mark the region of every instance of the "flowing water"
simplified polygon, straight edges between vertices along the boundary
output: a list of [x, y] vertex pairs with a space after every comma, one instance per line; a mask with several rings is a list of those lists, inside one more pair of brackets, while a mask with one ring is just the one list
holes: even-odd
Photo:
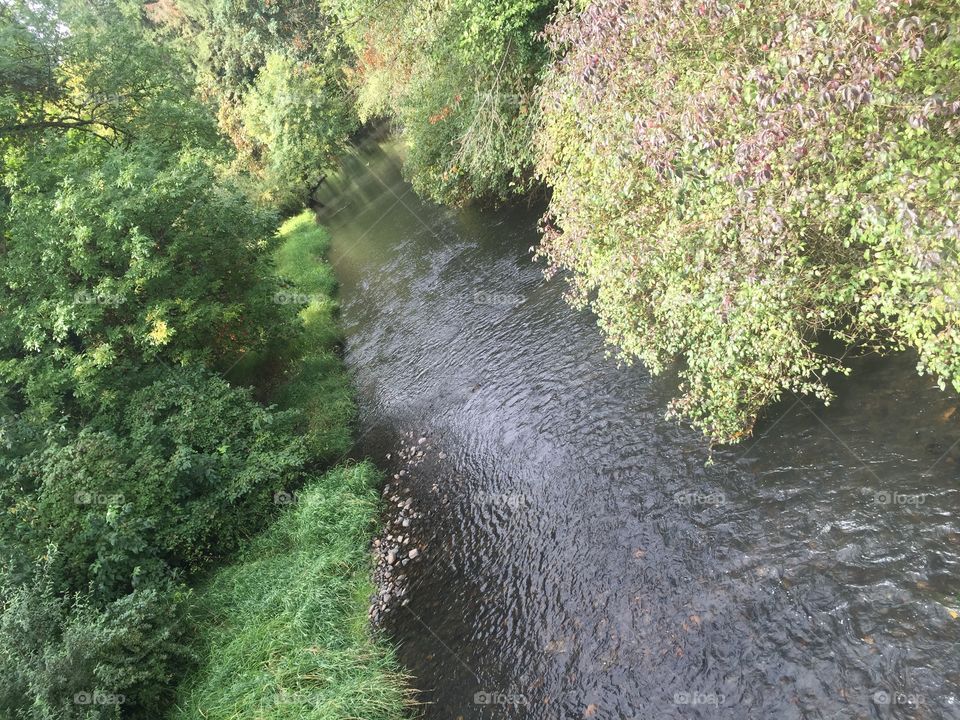
[[917, 376], [911, 358], [857, 359], [853, 376], [835, 383], [839, 398], [831, 407], [791, 396], [770, 409], [753, 439], [709, 457], [702, 435], [662, 418], [674, 384], [608, 358], [593, 317], [565, 304], [563, 279], [546, 281], [530, 253], [540, 209], [454, 210], [422, 202], [401, 178], [393, 148], [369, 143], [345, 162], [345, 174], [332, 182], [321, 219], [334, 234], [332, 257], [341, 286], [347, 360], [355, 375], [361, 407], [361, 450], [382, 463], [408, 432], [427, 437], [432, 453], [408, 478], [420, 517], [415, 530], [423, 557], [409, 568], [409, 604], [389, 614], [386, 628], [416, 682], [426, 719], [540, 718], [960, 718], [960, 411], [957, 396]]

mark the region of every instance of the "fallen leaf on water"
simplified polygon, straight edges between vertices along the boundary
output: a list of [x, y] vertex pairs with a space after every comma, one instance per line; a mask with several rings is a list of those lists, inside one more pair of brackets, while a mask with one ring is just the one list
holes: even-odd
[[596, 713], [598, 706], [592, 703], [587, 706], [584, 712], [583, 717], [593, 717]]
[[946, 411], [941, 416], [941, 421], [945, 422], [949, 420], [956, 412], [957, 408], [958, 407], [954, 406]]
[[861, 639], [867, 644], [871, 644], [871, 646], [874, 642], [873, 638], [870, 636], [865, 636]]
[[960, 614], [956, 611], [952, 609], [948, 611], [952, 619], [957, 619]]

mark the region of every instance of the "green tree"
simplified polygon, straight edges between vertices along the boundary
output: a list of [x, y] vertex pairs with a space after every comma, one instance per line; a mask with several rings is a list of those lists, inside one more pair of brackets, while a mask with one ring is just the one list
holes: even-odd
[[843, 359], [825, 350], [825, 339], [883, 350], [912, 347], [919, 353], [920, 369], [960, 389], [960, 267], [957, 256], [960, 221], [960, 119], [958, 5], [944, 0], [926, 0], [906, 6], [877, 3], [776, 1], [648, 3], [601, 1], [568, 5], [547, 31], [556, 59], [543, 81], [542, 122], [537, 134], [538, 169], [553, 191], [541, 250], [554, 270], [571, 269], [576, 302], [593, 307], [606, 334], [627, 361], [639, 358], [656, 374], [679, 359], [681, 391], [671, 410], [702, 428], [715, 441], [734, 441], [749, 433], [761, 409], [787, 392], [807, 393], [830, 401], [827, 374], [848, 372]]
[[474, 0], [457, 0], [440, 6], [431, 2], [368, 2], [337, 2], [338, 12], [356, 57], [352, 78], [358, 89], [358, 110], [362, 119], [385, 116], [396, 120], [407, 146], [405, 170], [418, 192], [442, 202], [463, 202], [472, 198], [498, 199], [529, 190], [534, 160], [531, 138], [536, 116], [534, 94], [547, 54], [539, 35], [555, 3], [544, 0], [517, 0], [495, 4]]
[[233, 140], [237, 152], [236, 169], [252, 173], [257, 179], [256, 190], [264, 201], [292, 212], [308, 201], [326, 173], [334, 167], [336, 151], [341, 150], [356, 126], [352, 97], [343, 72], [347, 53], [335, 23], [322, 4], [311, 0], [266, 0], [197, 2], [188, 0], [181, 5], [184, 14], [165, 18], [193, 58], [201, 91], [215, 104], [221, 129]]

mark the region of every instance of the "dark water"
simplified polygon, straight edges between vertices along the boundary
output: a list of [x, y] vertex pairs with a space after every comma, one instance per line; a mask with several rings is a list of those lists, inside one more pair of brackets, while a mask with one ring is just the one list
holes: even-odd
[[334, 231], [334, 264], [341, 282], [348, 360], [356, 376], [362, 408], [363, 449], [381, 460], [405, 432], [428, 436], [435, 452], [413, 475], [424, 561], [410, 567], [411, 604], [394, 612], [387, 626], [420, 690], [426, 718], [960, 718], [960, 529], [960, 414], [957, 397], [916, 376], [911, 359], [856, 360], [854, 377], [836, 383], [839, 400], [829, 408], [789, 396], [760, 424], [753, 440], [716, 454], [711, 466], [700, 434], [662, 419], [672, 383], [608, 359], [593, 318], [564, 304], [562, 280], [546, 282], [529, 255], [539, 210], [453, 211], [422, 202], [400, 178], [396, 158], [371, 145], [347, 163], [346, 177], [333, 184], [323, 220]]

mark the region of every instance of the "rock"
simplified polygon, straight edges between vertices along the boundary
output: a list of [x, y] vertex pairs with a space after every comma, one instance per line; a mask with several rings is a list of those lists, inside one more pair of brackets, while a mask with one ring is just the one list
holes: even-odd
[[406, 528], [410, 526], [410, 521], [407, 517], [402, 520], [402, 526]]
[[389, 565], [393, 565], [396, 560], [396, 555], [391, 551], [387, 556], [386, 560]]
[[419, 554], [419, 550], [415, 548], [412, 548], [408, 553], [408, 559], [412, 559], [416, 558]]

